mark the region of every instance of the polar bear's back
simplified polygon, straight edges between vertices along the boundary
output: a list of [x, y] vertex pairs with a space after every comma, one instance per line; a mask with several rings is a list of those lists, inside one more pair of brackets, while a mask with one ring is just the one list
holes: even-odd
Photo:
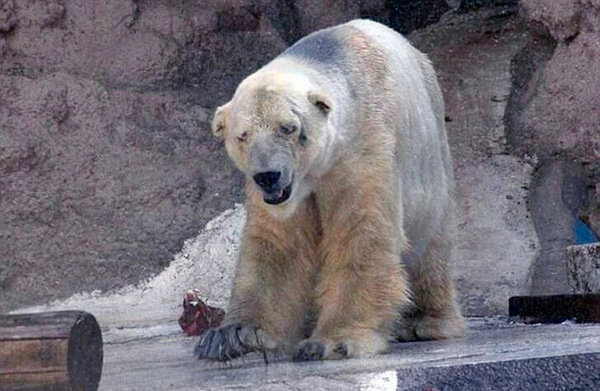
[[[397, 181], [397, 189], [402, 206], [400, 211], [405, 233], [414, 251], [405, 258], [419, 257], [421, 250], [427, 247], [430, 238], [448, 229], [452, 213], [453, 172], [444, 121], [444, 103], [434, 70], [426, 56], [413, 47], [402, 35], [383, 25], [369, 20], [355, 20], [344, 24], [315, 32], [297, 42], [273, 62], [273, 66], [294, 67], [299, 63], [301, 72], [310, 72], [317, 85], [323, 86], [335, 96], [334, 100], [347, 108], [340, 114], [347, 117], [337, 119], [340, 129], [349, 129], [355, 124], [364, 124], [364, 119], [356, 117], [358, 107], [375, 101], [387, 119], [381, 126], [381, 132], [394, 132]], [[343, 138], [351, 139], [345, 133]]]
[[425, 55], [413, 47], [406, 38], [386, 26], [367, 20], [356, 20], [343, 25], [359, 29], [377, 43], [386, 56], [388, 69], [395, 83], [396, 92], [395, 97], [400, 101], [399, 110], [395, 113], [398, 133], [397, 159], [402, 191], [403, 215], [403, 224], [413, 251], [405, 259], [418, 258], [427, 246], [430, 238], [450, 229], [454, 222], [453, 183], [453, 169], [445, 126], [444, 102], [434, 69]]

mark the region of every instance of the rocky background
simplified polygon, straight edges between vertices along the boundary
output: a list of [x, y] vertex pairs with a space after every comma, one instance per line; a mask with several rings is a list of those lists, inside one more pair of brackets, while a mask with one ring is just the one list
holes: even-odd
[[84, 1], [0, 0], [0, 312], [68, 296], [78, 291], [108, 290], [141, 281], [165, 268], [187, 239], [196, 236], [209, 220], [242, 200], [242, 176], [234, 170], [219, 142], [211, 137], [209, 123], [213, 107], [226, 101], [240, 81], [299, 38], [319, 28], [361, 17], [373, 18], [407, 34], [417, 47], [429, 54], [439, 74], [447, 104], [447, 118], [462, 211], [455, 257], [458, 284], [465, 311], [472, 316], [506, 313], [507, 297], [519, 294], [569, 292], [564, 256], [567, 245], [577, 242], [581, 229], [593, 238], [600, 228], [600, 0], [512, 0], [340, 1], [288, 0], [128, 0]]

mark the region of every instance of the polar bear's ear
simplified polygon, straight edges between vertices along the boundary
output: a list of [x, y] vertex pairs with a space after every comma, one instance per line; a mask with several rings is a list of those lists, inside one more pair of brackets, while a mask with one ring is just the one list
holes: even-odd
[[329, 98], [323, 93], [319, 91], [313, 91], [308, 93], [308, 98], [311, 103], [315, 105], [325, 114], [329, 113], [331, 109], [331, 103]]
[[212, 131], [215, 136], [219, 138], [223, 138], [226, 124], [226, 113], [225, 108], [226, 107], [222, 106], [217, 108], [212, 123]]

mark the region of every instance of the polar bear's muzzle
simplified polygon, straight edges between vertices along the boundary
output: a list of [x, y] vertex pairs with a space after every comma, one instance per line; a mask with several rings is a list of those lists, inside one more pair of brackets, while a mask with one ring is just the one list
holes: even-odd
[[293, 178], [289, 182], [289, 184], [284, 182], [281, 171], [268, 171], [266, 172], [262, 172], [254, 175], [253, 178], [256, 184], [260, 187], [263, 192], [263, 198], [265, 203], [273, 205], [281, 204], [289, 199], [292, 193]]
[[288, 200], [292, 193], [292, 183], [291, 183], [279, 191], [274, 193], [265, 193], [263, 200], [268, 204], [275, 205], [280, 204]]

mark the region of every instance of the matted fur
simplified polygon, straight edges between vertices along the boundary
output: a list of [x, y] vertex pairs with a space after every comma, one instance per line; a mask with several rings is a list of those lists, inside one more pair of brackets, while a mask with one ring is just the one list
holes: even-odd
[[[452, 168], [444, 122], [444, 104], [434, 71], [426, 57], [394, 31], [373, 21], [357, 20], [308, 35], [240, 84], [232, 100], [217, 110], [213, 125], [214, 134], [223, 138], [230, 157], [247, 176], [247, 216], [230, 305], [223, 327], [203, 335], [195, 353], [200, 357], [227, 360], [253, 350], [285, 351], [302, 360], [371, 356], [385, 350], [389, 340], [435, 339], [462, 336], [465, 331], [447, 261], [450, 257], [454, 213]], [[253, 180], [255, 174], [278, 172], [272, 188]]]

